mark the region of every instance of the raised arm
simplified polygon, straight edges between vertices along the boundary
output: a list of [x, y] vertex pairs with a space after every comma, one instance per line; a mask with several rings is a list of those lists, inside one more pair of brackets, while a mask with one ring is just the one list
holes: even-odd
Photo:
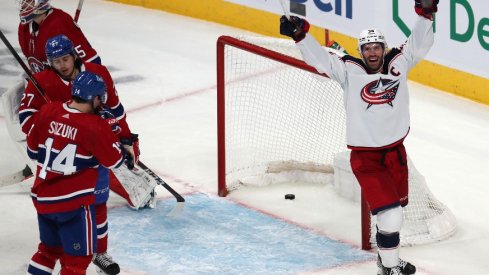
[[344, 63], [340, 56], [337, 55], [328, 51], [323, 47], [308, 33], [309, 27], [309, 23], [304, 19], [291, 15], [289, 20], [284, 16], [281, 17], [280, 32], [282, 34], [291, 37], [296, 42], [305, 62], [315, 68], [321, 73], [330, 78], [337, 81], [343, 86], [346, 80], [346, 68]]
[[404, 55], [408, 62], [410, 69], [414, 66], [427, 55], [434, 42], [433, 21], [433, 15], [437, 10], [438, 0], [415, 0], [415, 11], [419, 16], [412, 30], [410, 35], [402, 49]]

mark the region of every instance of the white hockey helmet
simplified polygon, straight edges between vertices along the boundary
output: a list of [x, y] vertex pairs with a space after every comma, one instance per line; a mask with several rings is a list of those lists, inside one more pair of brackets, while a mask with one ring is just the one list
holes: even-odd
[[22, 24], [27, 24], [31, 22], [35, 17], [36, 16], [45, 12], [50, 9], [51, 9], [51, 6], [49, 2], [51, 0], [17, 0], [18, 3], [20, 20]]
[[366, 29], [361, 32], [358, 39], [358, 49], [361, 55], [362, 46], [366, 44], [375, 42], [379, 43], [383, 43], [384, 49], [387, 49], [387, 43], [383, 34], [380, 30], [375, 28], [370, 28], [372, 29]]

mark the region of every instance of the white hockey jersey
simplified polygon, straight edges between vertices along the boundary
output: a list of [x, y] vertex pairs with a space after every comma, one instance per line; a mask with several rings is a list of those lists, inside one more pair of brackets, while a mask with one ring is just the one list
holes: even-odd
[[408, 134], [410, 125], [409, 104], [409, 99], [407, 83], [407, 75], [410, 69], [416, 65], [429, 51], [434, 41], [433, 22], [420, 16], [415, 25], [409, 38], [401, 47], [392, 49], [385, 55], [382, 73], [369, 74], [363, 60], [347, 55], [341, 57], [327, 51], [308, 33], [305, 38], [297, 44], [306, 63], [314, 67], [319, 71], [340, 84], [344, 92], [344, 99], [347, 121], [347, 146], [352, 149], [373, 149], [388, 148], [400, 143]]

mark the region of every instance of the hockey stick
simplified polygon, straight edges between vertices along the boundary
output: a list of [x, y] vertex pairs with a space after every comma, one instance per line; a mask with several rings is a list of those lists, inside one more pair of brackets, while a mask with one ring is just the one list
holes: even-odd
[[80, 15], [81, 11], [84, 1], [85, 0], [79, 0], [78, 6], [76, 12], [75, 11], [74, 22], [76, 22], [77, 24], [78, 20], [78, 19]]
[[18, 183], [25, 179], [25, 175], [24, 177], [23, 172], [22, 170], [8, 175], [6, 175], [0, 176], [0, 187], [8, 186], [14, 184]]
[[[6, 175], [0, 176], [0, 187], [3, 187], [19, 183], [24, 181], [28, 179], [34, 175], [30, 174], [32, 175], [28, 175], [24, 172], [26, 168], [23, 169], [19, 171]], [[27, 164], [26, 167], [28, 167]]]
[[287, 19], [290, 19], [290, 0], [278, 0]]
[[[21, 58], [0, 29], [0, 38], [22, 68], [39, 93], [47, 103], [51, 102], [51, 101], [44, 92], [37, 81], [33, 76], [30, 70]], [[5, 186], [16, 183], [20, 182], [25, 179], [24, 170], [8, 175], [2, 176], [0, 179], [0, 186]]]
[[182, 211], [184, 206], [185, 199], [171, 187], [160, 177], [155, 173], [148, 167], [143, 163], [139, 160], [138, 164], [140, 167], [156, 180], [158, 184], [159, 184], [169, 191], [176, 199], [177, 203], [175, 207], [167, 216], [175, 216], [179, 215]]
[[161, 185], [166, 189], [176, 198], [177, 202], [185, 202], [185, 199], [178, 193], [172, 188], [160, 177], [144, 164], [144, 163], [140, 161], [139, 160], [138, 165], [142, 168], [149, 174]]
[[30, 70], [21, 58], [17, 53], [10, 43], [1, 30], [0, 31], [0, 37], [2, 41], [3, 41], [5, 45], [14, 57], [21, 66], [27, 75], [30, 81], [31, 81], [45, 101], [49, 103], [52, 101], [48, 98], [47, 98], [45, 93], [42, 89], [37, 81], [33, 76], [31, 71]]

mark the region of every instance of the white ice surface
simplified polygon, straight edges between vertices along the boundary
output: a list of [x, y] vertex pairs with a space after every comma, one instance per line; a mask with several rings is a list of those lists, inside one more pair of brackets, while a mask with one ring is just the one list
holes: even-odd
[[[141, 77], [139, 81], [123, 82], [118, 85], [119, 94], [128, 112], [128, 121], [133, 131], [140, 134], [142, 159], [181, 193], [194, 192], [217, 193], [216, 150], [215, 46], [217, 37], [224, 34], [243, 34], [241, 30], [158, 11], [95, 0], [89, 0], [85, 2], [79, 22], [89, 40], [98, 51], [105, 65], [111, 67], [114, 78]], [[416, 264], [422, 274], [487, 274], [489, 269], [489, 210], [487, 206], [489, 154], [489, 107], [410, 82], [412, 123], [410, 133], [405, 143], [411, 158], [420, 172], [426, 177], [429, 187], [436, 197], [452, 210], [458, 221], [458, 231], [452, 238], [438, 243], [402, 249], [400, 256]], [[232, 197], [251, 207], [317, 230], [333, 238], [354, 244], [360, 244], [359, 205], [343, 202], [340, 209], [334, 202], [330, 187], [312, 185], [301, 187], [290, 185], [280, 185], [267, 188], [252, 188], [235, 193]], [[0, 188], [0, 274], [24, 274], [29, 260], [37, 245], [38, 235], [35, 211], [28, 195], [28, 189], [23, 184]], [[0, 129], [0, 176], [19, 169], [24, 165], [12, 147], [3, 125]], [[12, 43], [16, 45], [17, 12], [13, 0], [1, 0], [0, 5], [0, 26]], [[320, 270], [316, 274], [374, 274], [376, 270], [374, 261], [328, 270]], [[74, 14], [78, 0], [56, 0], [52, 4]], [[0, 86], [7, 87], [17, 79], [1, 70]], [[0, 52], [0, 69], [11, 68], [4, 52]], [[295, 193], [298, 198], [292, 202], [283, 200], [284, 193]], [[124, 204], [117, 196], [112, 196], [111, 205]], [[160, 196], [170, 196], [161, 189]], [[87, 273], [95, 274], [92, 265]], [[126, 274], [139, 274], [136, 272], [122, 271]], [[0, 116], [0, 125], [5, 123]]]

